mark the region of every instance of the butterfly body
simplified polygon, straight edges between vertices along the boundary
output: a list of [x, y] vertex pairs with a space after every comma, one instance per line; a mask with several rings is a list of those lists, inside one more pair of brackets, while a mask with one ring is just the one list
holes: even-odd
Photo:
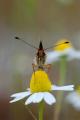
[[42, 41], [40, 41], [39, 48], [36, 54], [36, 61], [38, 68], [39, 68], [43, 69], [43, 67], [45, 64], [46, 59], [46, 55], [43, 48]]
[[40, 41], [39, 46], [39, 48], [37, 50], [36, 56], [33, 62], [32, 67], [33, 65], [33, 70], [37, 68], [38, 69], [40, 69], [45, 70], [45, 69], [49, 71], [47, 72], [49, 72], [51, 65], [50, 64], [46, 64], [46, 56], [45, 49], [43, 47], [42, 41]]

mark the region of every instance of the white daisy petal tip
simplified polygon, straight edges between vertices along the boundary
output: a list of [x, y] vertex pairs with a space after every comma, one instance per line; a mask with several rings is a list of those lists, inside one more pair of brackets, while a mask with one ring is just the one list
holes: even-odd
[[16, 102], [20, 100], [19, 98], [14, 98], [14, 99], [9, 102], [9, 103], [13, 103]]
[[25, 92], [22, 92], [13, 94], [10, 96], [15, 98], [9, 102], [12, 103], [20, 100], [30, 95], [32, 93], [29, 91]]
[[25, 102], [25, 105], [28, 105], [32, 103], [32, 101], [28, 100]]
[[9, 103], [14, 103], [11, 101], [9, 101]]
[[74, 85], [61, 86], [53, 85], [51, 86], [51, 90], [58, 90], [69, 91], [73, 91], [74, 89]]

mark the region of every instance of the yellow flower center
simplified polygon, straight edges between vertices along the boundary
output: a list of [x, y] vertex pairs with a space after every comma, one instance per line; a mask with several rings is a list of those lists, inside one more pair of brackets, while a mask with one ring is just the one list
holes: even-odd
[[53, 49], [57, 51], [62, 51], [68, 48], [72, 48], [72, 44], [66, 39], [63, 39], [61, 40], [56, 43], [56, 47]]
[[80, 96], [80, 87], [79, 85], [76, 91]]
[[51, 89], [51, 83], [46, 72], [42, 70], [37, 70], [34, 74], [33, 72], [30, 83], [30, 88], [31, 92], [34, 92], [32, 93], [37, 92], [41, 92], [50, 91]]

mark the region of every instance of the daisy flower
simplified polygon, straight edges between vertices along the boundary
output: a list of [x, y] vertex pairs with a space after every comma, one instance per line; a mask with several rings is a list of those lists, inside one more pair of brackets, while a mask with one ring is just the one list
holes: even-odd
[[25, 105], [27, 105], [31, 103], [39, 103], [44, 100], [47, 104], [51, 105], [56, 102], [56, 100], [54, 96], [54, 95], [51, 94], [52, 91], [55, 90], [53, 91], [57, 90], [72, 91], [73, 91], [74, 87], [74, 85], [60, 86], [52, 85], [46, 72], [40, 69], [41, 70], [37, 70], [34, 74], [33, 72], [30, 83], [30, 88], [29, 88], [24, 92], [16, 93], [10, 96], [14, 99], [9, 102], [12, 103], [20, 100], [26, 97], [27, 97], [29, 98], [25, 101]]
[[71, 42], [66, 39], [61, 39], [63, 40], [59, 40], [56, 44], [54, 48], [54, 51], [51, 51], [47, 53], [47, 58], [46, 63], [51, 63], [52, 62], [59, 61], [61, 57], [65, 56], [67, 60], [78, 59], [80, 59], [80, 51], [78, 51], [72, 46]]
[[66, 97], [66, 101], [72, 105], [76, 110], [80, 110], [80, 86], [78, 86], [77, 90], [73, 92], [72, 92]]

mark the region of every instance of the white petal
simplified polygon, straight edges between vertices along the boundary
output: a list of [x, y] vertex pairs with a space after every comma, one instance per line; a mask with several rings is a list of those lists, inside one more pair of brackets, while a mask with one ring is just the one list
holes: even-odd
[[25, 105], [27, 105], [31, 103], [32, 103], [34, 95], [33, 93], [27, 100], [26, 99]]
[[50, 93], [46, 92], [44, 92], [44, 99], [47, 104], [51, 105], [56, 102], [56, 100], [54, 96]]
[[73, 54], [75, 50], [75, 49], [71, 47], [72, 48], [67, 48], [62, 52], [66, 55], [70, 54], [68, 53]]
[[67, 94], [66, 100], [67, 102], [72, 103], [73, 102], [76, 95], [76, 94], [77, 93], [74, 92], [70, 93], [68, 96]]
[[66, 51], [67, 57], [68, 55], [68, 60], [76, 59], [80, 59], [80, 51], [77, 51], [73, 48], [69, 48], [71, 49], [67, 49]]
[[67, 56], [67, 60], [78, 59], [80, 59], [80, 51], [76, 51], [75, 49], [71, 47], [72, 48], [68, 48], [62, 51], [53, 51], [47, 52], [47, 54], [46, 63], [50, 63], [60, 60], [60, 56], [66, 55]]
[[73, 106], [78, 110], [80, 110], [80, 98], [75, 105], [74, 103]]
[[47, 53], [46, 63], [51, 63], [55, 61], [59, 60], [59, 56], [61, 55], [61, 52], [53, 51], [51, 51]]
[[29, 91], [25, 92], [22, 92], [13, 94], [9, 97], [16, 97], [23, 96], [27, 96], [27, 95], [32, 93]]
[[12, 97], [16, 97], [14, 99], [9, 102], [12, 103], [20, 100], [30, 95], [31, 93], [29, 90], [28, 92], [24, 92], [16, 93], [10, 96]]
[[9, 102], [11, 103], [16, 102], [22, 99], [18, 98], [14, 98], [14, 99]]
[[41, 92], [38, 93], [37, 92], [33, 100], [33, 103], [38, 103], [42, 101], [44, 94]]
[[80, 95], [78, 93], [74, 92], [70, 93], [66, 98], [66, 101], [71, 104], [78, 110], [80, 110]]
[[61, 86], [52, 85], [51, 89], [54, 90], [60, 90], [69, 91], [73, 91], [74, 89], [74, 85]]
[[[60, 60], [60, 57], [66, 55], [68, 58], [69, 60], [72, 56], [73, 57], [75, 50], [74, 48], [68, 48], [62, 51], [53, 51], [47, 52], [47, 53], [46, 63], [49, 63]], [[69, 57], [70, 57], [70, 58], [69, 59]]]
[[76, 59], [80, 59], [80, 51], [75, 51], [75, 57]]
[[70, 93], [66, 98], [66, 102], [67, 101], [72, 104], [76, 104], [79, 100], [80, 102], [80, 96], [75, 92]]
[[26, 101], [25, 104], [27, 105], [31, 103], [37, 103], [41, 102], [41, 101], [43, 98], [43, 93], [41, 92], [37, 93], [35, 93], [30, 96]]

